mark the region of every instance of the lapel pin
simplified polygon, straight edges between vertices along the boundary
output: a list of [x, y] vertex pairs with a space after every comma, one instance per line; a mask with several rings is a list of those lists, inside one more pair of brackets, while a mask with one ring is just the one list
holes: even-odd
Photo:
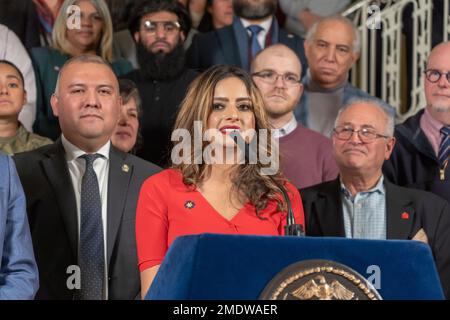
[[129, 166], [127, 164], [123, 164], [122, 167], [122, 171], [127, 172], [129, 172]]
[[403, 212], [401, 216], [402, 219], [407, 220], [409, 219], [409, 213], [407, 212]]
[[184, 207], [188, 209], [193, 209], [195, 207], [195, 203], [193, 201], [189, 200], [185, 202]]

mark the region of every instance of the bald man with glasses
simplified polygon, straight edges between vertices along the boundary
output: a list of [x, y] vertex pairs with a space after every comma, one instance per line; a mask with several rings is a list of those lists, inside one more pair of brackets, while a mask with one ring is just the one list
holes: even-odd
[[424, 74], [424, 86], [426, 101], [426, 107], [407, 119], [404, 123], [397, 125], [395, 132], [397, 144], [389, 161], [385, 163], [383, 170], [386, 178], [399, 185], [419, 189], [431, 191], [450, 202], [450, 170], [448, 166], [448, 160], [450, 152], [450, 62], [448, 58], [450, 54], [450, 42], [445, 42], [438, 45], [431, 51]]
[[298, 123], [294, 115], [294, 110], [303, 92], [303, 85], [300, 80], [302, 70], [300, 61], [295, 52], [283, 44], [276, 44], [266, 48], [257, 54], [251, 65], [252, 78], [263, 95], [268, 119], [274, 130], [275, 136], [279, 142], [281, 158], [280, 163], [284, 175], [298, 188], [302, 188], [333, 179], [337, 176], [337, 166], [332, 156], [330, 139], [317, 132], [311, 130]]
[[450, 206], [446, 201], [431, 193], [397, 186], [383, 177], [382, 165], [391, 155], [396, 140], [393, 136], [394, 130], [394, 119], [389, 109], [373, 100], [360, 100], [352, 102], [339, 111], [332, 134], [333, 153], [339, 168], [339, 178], [300, 191], [304, 207], [306, 231], [308, 236], [342, 237], [358, 239], [388, 240], [392, 239], [421, 241], [429, 245], [432, 251], [445, 295], [450, 299]]

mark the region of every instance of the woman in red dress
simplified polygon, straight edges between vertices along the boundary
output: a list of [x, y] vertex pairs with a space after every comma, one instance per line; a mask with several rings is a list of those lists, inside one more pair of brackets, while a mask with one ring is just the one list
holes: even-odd
[[[178, 236], [205, 233], [268, 235], [283, 235], [286, 222], [287, 206], [277, 185], [283, 185], [287, 192], [291, 202], [296, 222], [303, 225], [304, 217], [301, 199], [297, 189], [283, 178], [278, 169], [278, 158], [276, 148], [269, 138], [266, 143], [261, 132], [266, 129], [270, 138], [269, 126], [264, 109], [261, 95], [246, 72], [234, 67], [220, 65], [209, 68], [192, 83], [178, 113], [172, 140], [182, 138], [180, 142], [176, 142], [171, 155], [172, 167], [147, 179], [142, 186], [137, 208], [136, 225], [137, 249], [141, 279], [142, 297], [147, 292], [170, 245]], [[245, 156], [231, 136], [237, 132], [249, 143], [260, 139], [257, 149], [258, 153], [256, 159], [248, 158], [244, 162]], [[266, 154], [265, 160], [271, 159], [270, 163], [262, 159], [261, 154]], [[270, 168], [275, 168], [269, 177]], [[270, 158], [272, 151], [276, 156]]]

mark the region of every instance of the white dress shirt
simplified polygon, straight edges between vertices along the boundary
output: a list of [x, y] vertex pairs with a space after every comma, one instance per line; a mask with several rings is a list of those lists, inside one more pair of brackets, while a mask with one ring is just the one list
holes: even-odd
[[[107, 249], [107, 204], [108, 184], [109, 162], [109, 155], [111, 143], [109, 141], [96, 152], [102, 156], [94, 161], [93, 168], [97, 176], [101, 200], [102, 212], [102, 222], [104, 242], [105, 275], [104, 284], [104, 289], [106, 300], [108, 296], [108, 282]], [[78, 240], [79, 242], [81, 207], [80, 201], [81, 197], [81, 190], [82, 178], [85, 172], [86, 163], [84, 159], [79, 157], [87, 153], [69, 142], [62, 134], [61, 136], [61, 140], [66, 153], [66, 159], [75, 196], [77, 209], [78, 233]]]
[[[257, 36], [258, 43], [260, 44], [262, 50], [263, 49], [265, 48], [266, 39], [266, 36], [269, 31], [272, 24], [273, 17], [271, 15], [268, 19], [259, 24], [258, 25], [264, 29], [260, 31]], [[248, 26], [253, 25], [253, 24], [249, 22], [249, 21], [242, 18], [241, 17], [241, 22], [247, 32], [249, 37], [251, 36], [251, 32], [247, 29]]]
[[296, 129], [298, 124], [296, 119], [294, 115], [293, 115], [290, 121], [287, 122], [283, 127], [279, 128], [272, 129], [274, 138], [278, 138], [277, 139], [285, 136], [291, 133]]

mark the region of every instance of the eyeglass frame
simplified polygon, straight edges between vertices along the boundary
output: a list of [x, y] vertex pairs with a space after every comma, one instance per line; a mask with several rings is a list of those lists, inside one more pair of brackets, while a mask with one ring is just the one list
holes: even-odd
[[[382, 134], [376, 132], [372, 132], [371, 129], [369, 128], [361, 128], [358, 130], [353, 129], [353, 128], [342, 126], [338, 126], [334, 128], [333, 127], [333, 132], [337, 139], [338, 139], [342, 141], [347, 141], [351, 139], [354, 133], [357, 133], [357, 135], [361, 142], [366, 143], [370, 143], [374, 141], [379, 138], [389, 139], [390, 137], [386, 135], [382, 135]], [[360, 132], [364, 131], [362, 130], [370, 130], [368, 133], [374, 134], [374, 137], [368, 140], [367, 141], [367, 137], [362, 136]], [[350, 131], [352, 132], [348, 138], [343, 138], [339, 137], [340, 134], [344, 132], [344, 130]], [[342, 128], [343, 130], [339, 131], [338, 128]]]
[[[262, 71], [252, 73], [251, 75], [252, 77], [254, 76], [259, 77], [262, 81], [272, 85], [276, 83], [279, 77], [281, 77], [283, 82], [284, 83], [289, 86], [291, 86], [293, 87], [298, 84], [301, 84], [301, 77], [294, 83], [290, 83], [285, 80], [286, 75], [288, 75], [297, 76], [293, 73], [287, 73], [281, 74], [272, 70], [260, 70]], [[267, 82], [260, 74], [265, 72], [269, 72], [275, 74], [276, 76], [273, 82]]]
[[[164, 21], [157, 21], [145, 20], [142, 25], [141, 27], [141, 31], [142, 30], [151, 35], [152, 35], [156, 34], [158, 26], [162, 24], [163, 26], [163, 30], [165, 34], [171, 33], [173, 31], [167, 31], [164, 27], [168, 24], [172, 24], [178, 31], [181, 30], [181, 26], [180, 22], [176, 21], [172, 21], [168, 20]], [[148, 23], [155, 24], [156, 26], [155, 30], [153, 32], [148, 30], [146, 26], [147, 24]]]
[[[443, 73], [436, 69], [428, 69], [423, 72], [425, 74], [425, 78], [431, 83], [438, 83], [443, 75], [445, 75], [447, 81], [450, 85], [450, 72], [444, 73]], [[433, 71], [438, 73], [439, 75], [438, 79], [435, 81], [431, 81], [429, 78], [428, 74], [426, 74], [430, 71]]]

